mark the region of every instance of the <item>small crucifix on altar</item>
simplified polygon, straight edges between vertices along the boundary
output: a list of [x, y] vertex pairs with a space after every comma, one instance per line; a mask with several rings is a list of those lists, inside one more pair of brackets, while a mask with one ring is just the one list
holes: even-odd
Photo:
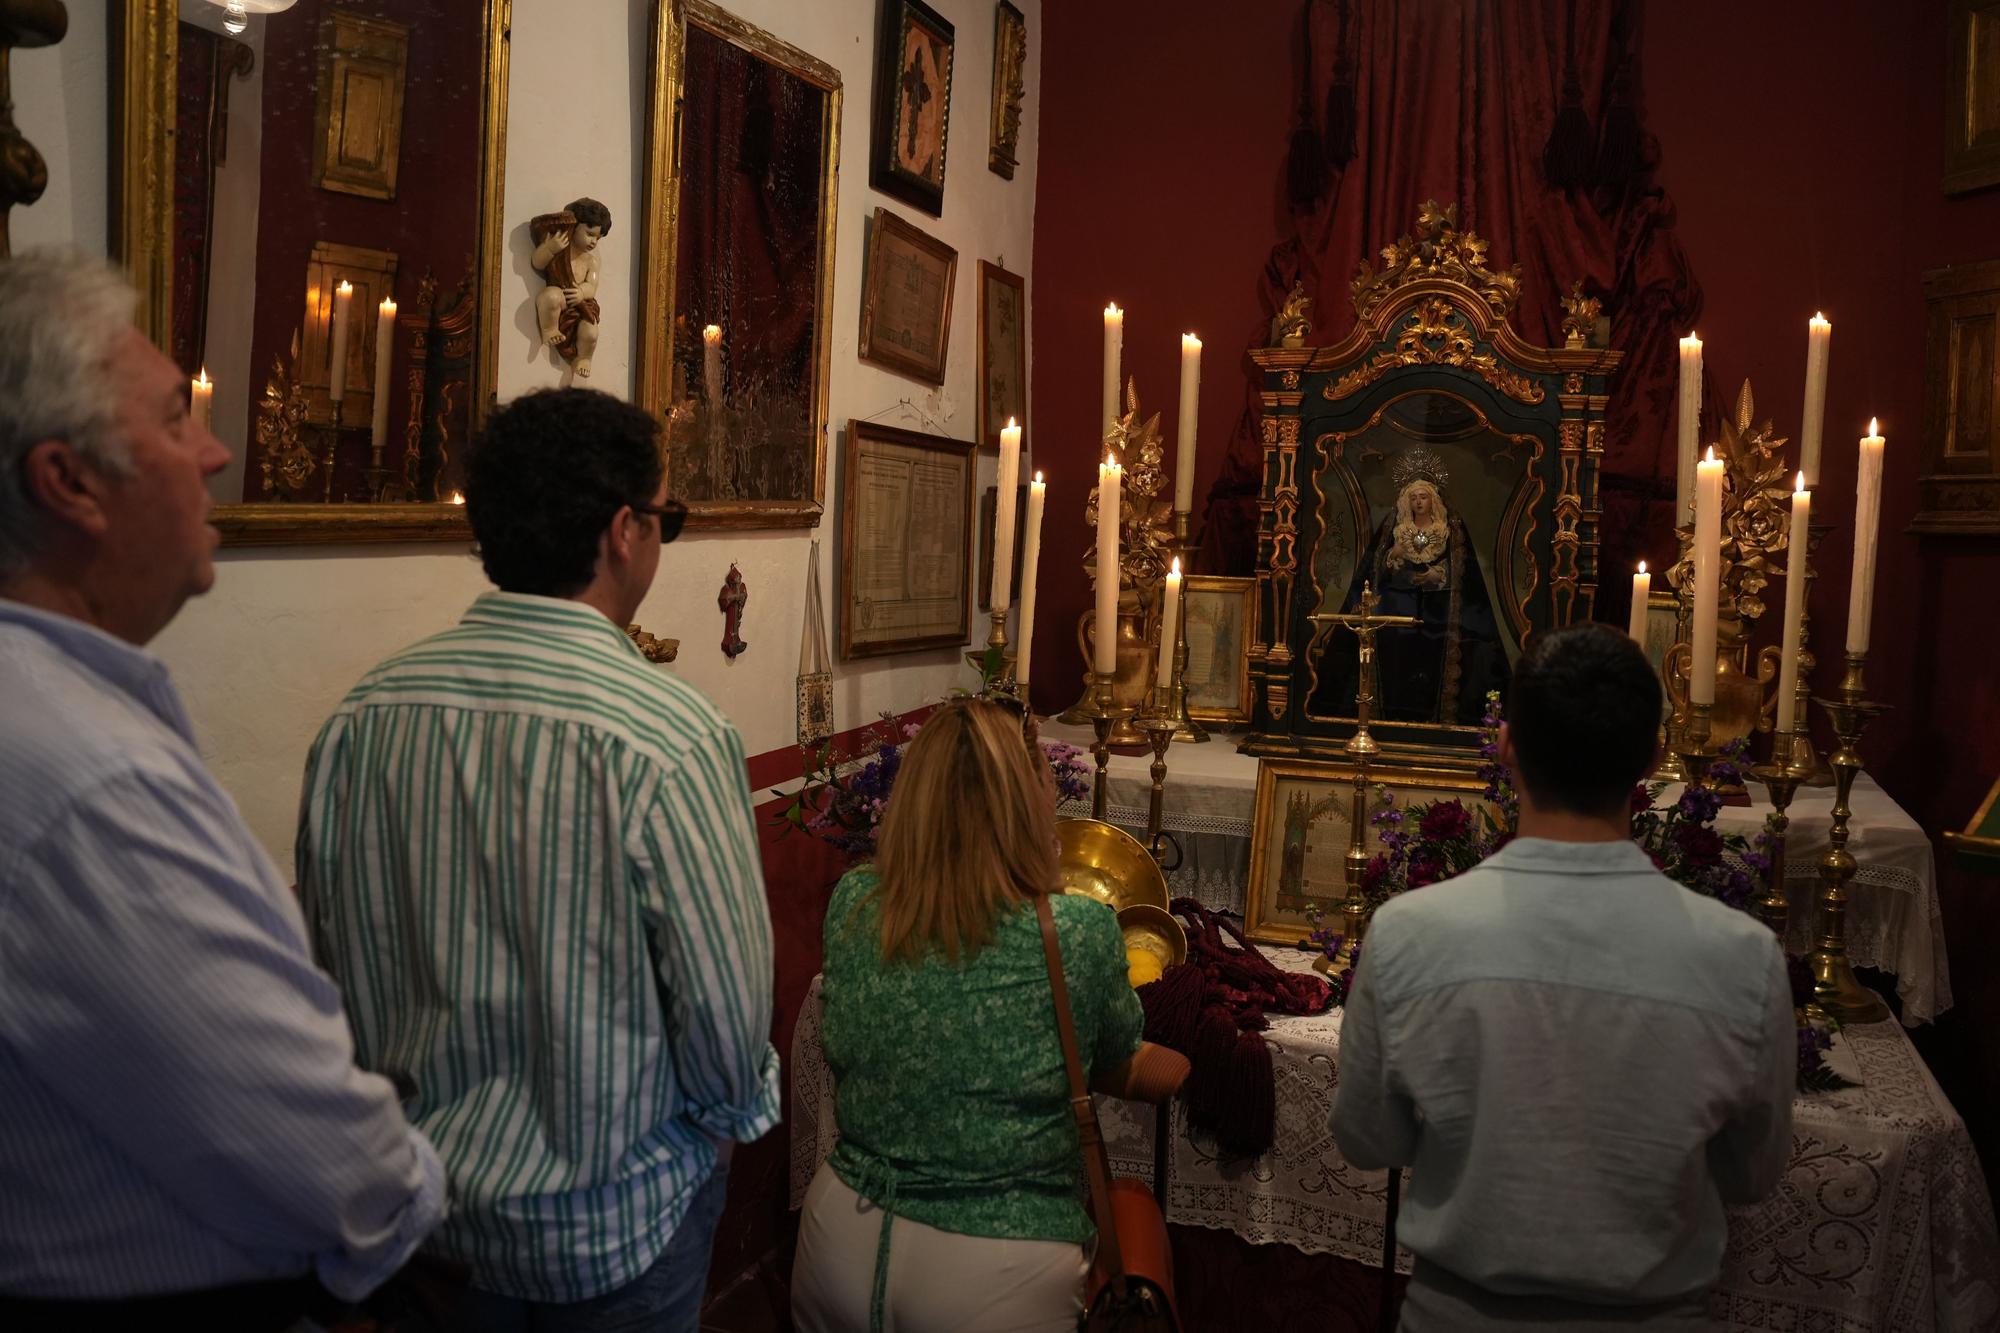
[[1310, 620], [1317, 626], [1346, 625], [1354, 631], [1359, 651], [1356, 696], [1356, 730], [1343, 749], [1357, 761], [1353, 786], [1350, 845], [1343, 861], [1348, 894], [1342, 906], [1343, 928], [1342, 954], [1350, 959], [1365, 930], [1367, 911], [1360, 885], [1362, 873], [1368, 863], [1366, 808], [1367, 770], [1369, 758], [1380, 750], [1368, 729], [1376, 690], [1375, 636], [1381, 628], [1417, 624], [1416, 617], [1374, 614], [1380, 600], [1365, 581], [1358, 602], [1358, 613], [1313, 615]]

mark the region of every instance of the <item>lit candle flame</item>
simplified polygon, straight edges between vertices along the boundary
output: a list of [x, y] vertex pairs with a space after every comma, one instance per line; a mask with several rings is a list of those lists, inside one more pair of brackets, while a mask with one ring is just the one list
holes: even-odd
[[1867, 434], [1872, 438], [1880, 435], [1878, 418], [1871, 417]]
[[1705, 461], [1712, 464], [1716, 461], [1714, 447], [1712, 445], [1707, 448]]
[[347, 280], [343, 279], [338, 285], [336, 289], [338, 295], [343, 296], [351, 296], [352, 292], [352, 284]]
[[1034, 482], [1038, 485], [1043, 484], [1043, 473], [1038, 470], [1034, 474]]
[[1796, 479], [1795, 492], [1803, 492], [1807, 489], [1802, 470], [1797, 473]]
[[1006, 429], [1013, 429], [1017, 428], [1017, 423], [1015, 418], [1011, 416], [1006, 420]]
[[1122, 311], [1114, 302], [1107, 304], [1104, 314], [1108, 317], [1116, 317], [1122, 315]]
[[211, 383], [206, 375], [205, 366], [202, 366], [194, 383], [199, 387], [206, 389], [212, 387]]
[[385, 298], [380, 304], [380, 314], [390, 317], [395, 317], [398, 308], [396, 303], [393, 299]]
[[1179, 577], [1181, 573], [1181, 566], [1179, 557], [1172, 558], [1170, 572], [1174, 577]]
[[1642, 574], [1647, 573], [1647, 561], [1641, 560], [1638, 565], [1637, 573]]
[[454, 505], [461, 506], [466, 502], [462, 492], [456, 490], [451, 494], [450, 503]]

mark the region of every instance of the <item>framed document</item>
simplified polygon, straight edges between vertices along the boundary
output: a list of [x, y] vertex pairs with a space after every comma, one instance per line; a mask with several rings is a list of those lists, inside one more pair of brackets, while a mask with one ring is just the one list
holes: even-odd
[[849, 420], [844, 457], [839, 586], [841, 659], [849, 660], [936, 648], [957, 648], [968, 641], [970, 623], [975, 444], [869, 422]]
[[981, 426], [980, 447], [997, 449], [1001, 430], [1010, 418], [1025, 429], [1027, 421], [1026, 308], [1023, 277], [982, 260], [979, 264], [978, 335], [979, 365], [978, 409]]
[[860, 358], [934, 384], [944, 382], [956, 266], [956, 251], [887, 210], [877, 208], [870, 231], [862, 305], [859, 350]]
[[1183, 590], [1188, 659], [1185, 678], [1189, 716], [1200, 723], [1247, 724], [1251, 719], [1252, 695], [1248, 659], [1250, 638], [1254, 625], [1256, 580], [1252, 578], [1188, 575]]

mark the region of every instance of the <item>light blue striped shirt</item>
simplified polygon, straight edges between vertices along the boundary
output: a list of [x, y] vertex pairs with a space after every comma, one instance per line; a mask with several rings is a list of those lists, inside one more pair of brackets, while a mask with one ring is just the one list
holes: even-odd
[[336, 987], [311, 964], [298, 904], [201, 761], [178, 696], [157, 659], [83, 623], [0, 599], [0, 1231], [0, 1292], [20, 1297], [106, 1299], [192, 1290], [316, 1273], [334, 1294], [356, 1300], [397, 1269], [439, 1217], [445, 1204], [438, 1158], [401, 1115], [389, 1083], [356, 1069]]
[[324, 726], [308, 762], [296, 862], [319, 952], [346, 992], [362, 1063], [393, 1078], [443, 1156], [455, 1206], [433, 1247], [472, 1266], [477, 1287], [503, 1295], [567, 1304], [636, 1280], [658, 1258], [717, 1159], [716, 1139], [751, 1141], [778, 1121], [778, 1059], [769, 1042], [773, 994], [772, 943], [741, 742], [732, 724], [694, 688], [651, 665], [602, 613], [575, 601], [497, 592], [480, 597], [457, 626], [396, 654], [363, 678]]

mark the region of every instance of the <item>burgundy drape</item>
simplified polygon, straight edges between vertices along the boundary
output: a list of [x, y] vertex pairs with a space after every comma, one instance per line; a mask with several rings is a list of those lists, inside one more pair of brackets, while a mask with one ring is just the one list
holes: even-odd
[[[1266, 312], [1275, 311], [1297, 278], [1316, 302], [1310, 344], [1333, 342], [1355, 322], [1349, 286], [1357, 262], [1411, 229], [1422, 201], [1457, 202], [1459, 222], [1489, 241], [1492, 266], [1521, 265], [1524, 291], [1511, 322], [1531, 342], [1560, 346], [1561, 298], [1579, 278], [1604, 304], [1612, 346], [1626, 352], [1608, 405], [1598, 615], [1623, 622], [1630, 581], [1615, 577], [1648, 549], [1660, 549], [1673, 522], [1673, 415], [1678, 339], [1698, 315], [1702, 296], [1673, 229], [1673, 206], [1652, 178], [1660, 153], [1639, 117], [1636, 153], [1616, 153], [1587, 187], [1565, 193], [1548, 184], [1543, 161], [1560, 102], [1570, 28], [1594, 163], [1607, 118], [1629, 129], [1640, 110], [1637, 47], [1641, 0], [1311, 0], [1309, 88], [1301, 103], [1323, 135], [1330, 92], [1345, 66], [1352, 69], [1355, 156], [1344, 166], [1329, 166], [1330, 184], [1316, 205], [1292, 211], [1293, 233], [1274, 247], [1262, 279]], [[1254, 382], [1223, 473], [1210, 496], [1205, 539], [1208, 568], [1236, 574], [1253, 573], [1262, 460]], [[1268, 342], [1263, 328], [1251, 332], [1250, 346]]]

